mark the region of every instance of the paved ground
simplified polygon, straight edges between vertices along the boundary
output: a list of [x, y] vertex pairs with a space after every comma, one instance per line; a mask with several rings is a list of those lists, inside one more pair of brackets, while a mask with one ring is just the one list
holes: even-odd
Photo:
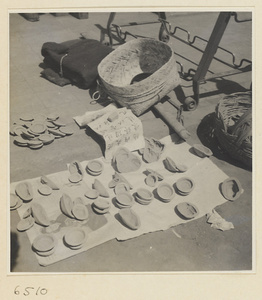
[[[39, 266], [34, 255], [31, 251], [29, 241], [25, 233], [18, 233], [15, 228], [19, 218], [16, 212], [11, 212], [11, 238], [12, 272], [71, 272], [158, 271], [215, 271], [252, 270], [252, 172], [240, 164], [232, 160], [224, 153], [217, 152], [217, 142], [207, 138], [216, 104], [223, 95], [249, 89], [251, 82], [251, 72], [239, 75], [231, 76], [201, 85], [201, 98], [199, 107], [196, 111], [184, 113], [185, 125], [191, 134], [189, 145], [200, 141], [211, 148], [215, 154], [212, 161], [228, 175], [238, 177], [245, 191], [244, 195], [236, 202], [229, 202], [217, 208], [217, 212], [227, 220], [233, 222], [235, 229], [223, 232], [211, 228], [204, 217], [200, 219], [160, 232], [151, 233], [125, 242], [118, 242], [113, 240], [81, 254], [45, 268]], [[62, 16], [55, 16], [51, 14], [41, 14], [39, 22], [29, 22], [18, 14], [10, 14], [10, 121], [17, 119], [21, 113], [28, 112], [46, 114], [55, 111], [71, 118], [88, 110], [99, 109], [99, 104], [92, 105], [88, 91], [72, 86], [59, 87], [40, 77], [42, 63], [41, 48], [42, 44], [48, 41], [61, 42], [80, 37], [81, 32], [88, 38], [103, 39], [109, 13], [90, 13], [88, 19], [80, 20], [69, 14]], [[102, 156], [101, 148], [93, 136], [80, 130], [72, 137], [58, 140], [54, 143], [37, 151], [15, 146], [10, 139], [10, 178], [12, 182], [65, 170], [66, 163], [76, 159], [82, 161]], [[251, 23], [236, 23], [232, 18], [220, 45], [235, 53], [237, 64], [241, 58], [251, 59]], [[170, 13], [166, 16], [172, 27], [179, 26], [190, 30], [191, 38], [196, 35], [208, 39], [216, 20], [218, 13]], [[133, 23], [156, 21], [157, 15], [149, 12], [141, 13], [118, 13], [114, 21], [118, 25], [132, 23], [122, 29], [138, 35], [158, 38], [159, 23], [139, 25]], [[169, 43], [175, 52], [177, 60], [183, 64], [185, 71], [191, 68], [196, 68], [202, 53], [172, 37]], [[143, 123], [145, 136], [152, 136], [159, 139], [173, 131], [156, 115], [150, 111], [140, 117]], [[215, 73], [228, 70], [229, 67], [215, 60], [211, 65], [209, 72]], [[191, 81], [182, 81], [182, 87], [186, 95], [192, 95]], [[218, 51], [217, 56], [225, 61], [231, 61], [231, 57]], [[240, 18], [251, 17], [246, 13], [241, 13]], [[201, 41], [198, 46], [203, 50], [205, 45]], [[185, 32], [179, 32], [181, 39], [185, 37]], [[114, 40], [115, 47], [118, 42]]]

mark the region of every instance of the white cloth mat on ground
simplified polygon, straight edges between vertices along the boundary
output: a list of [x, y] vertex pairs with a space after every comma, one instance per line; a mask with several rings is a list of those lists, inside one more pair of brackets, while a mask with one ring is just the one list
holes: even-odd
[[[199, 211], [197, 218], [199, 218], [210, 212], [217, 206], [222, 204], [226, 201], [220, 192], [219, 186], [228, 176], [223, 172], [208, 158], [201, 158], [197, 156], [191, 151], [191, 147], [185, 142], [176, 145], [171, 136], [168, 136], [161, 140], [166, 146], [164, 151], [161, 156], [159, 161], [150, 164], [143, 162], [139, 170], [135, 172], [122, 174], [133, 186], [132, 194], [140, 187], [145, 187], [153, 191], [157, 188], [147, 187], [144, 181], [146, 177], [145, 172], [148, 167], [158, 172], [164, 176], [164, 182], [174, 185], [177, 180], [182, 177], [190, 177], [195, 182], [195, 189], [187, 196], [181, 196], [177, 194], [169, 203], [165, 203], [156, 198], [148, 205], [142, 205], [136, 202], [131, 208], [139, 215], [141, 222], [141, 227], [137, 230], [131, 230], [125, 227], [117, 220], [117, 216], [119, 209], [113, 204], [115, 195], [113, 189], [108, 189], [110, 196], [111, 207], [109, 213], [102, 215], [98, 215], [93, 212], [91, 206], [93, 200], [89, 199], [84, 196], [87, 186], [90, 188], [97, 177], [107, 188], [115, 171], [112, 167], [110, 162], [108, 162], [102, 157], [98, 159], [104, 163], [104, 169], [101, 175], [94, 177], [85, 172], [83, 180], [80, 184], [73, 184], [68, 181], [69, 174], [68, 170], [48, 175], [46, 176], [54, 181], [60, 188], [60, 190], [53, 191], [50, 196], [43, 196], [39, 194], [37, 190], [40, 183], [40, 178], [31, 179], [26, 181], [32, 183], [34, 199], [29, 203], [25, 203], [17, 210], [21, 218], [32, 202], [37, 202], [42, 204], [53, 223], [59, 223], [60, 227], [52, 233], [58, 240], [55, 253], [47, 257], [43, 257], [36, 254], [39, 264], [45, 266], [49, 265], [87, 250], [112, 239], [125, 240], [139, 236], [146, 233], [167, 229], [173, 226], [183, 223], [191, 221], [182, 219], [176, 214], [175, 209], [177, 204], [184, 201], [193, 203], [198, 207]], [[62, 214], [59, 204], [62, 193], [68, 194], [73, 200], [78, 197], [82, 197], [89, 210], [89, 219], [86, 221], [79, 221], [69, 218]], [[77, 250], [73, 250], [65, 246], [63, 242], [63, 237], [66, 231], [75, 226], [87, 228], [88, 238], [82, 248]], [[180, 163], [186, 164], [189, 169], [184, 173], [172, 173], [165, 169], [163, 160], [168, 156]], [[36, 224], [26, 232], [32, 245], [34, 239], [42, 233], [46, 233], [46, 228]], [[15, 192], [16, 183], [11, 184], [11, 193]], [[81, 166], [85, 169], [88, 161], [82, 161]]]

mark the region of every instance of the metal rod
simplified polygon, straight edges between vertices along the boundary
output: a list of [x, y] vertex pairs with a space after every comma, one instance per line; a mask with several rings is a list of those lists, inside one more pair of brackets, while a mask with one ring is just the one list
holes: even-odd
[[252, 18], [248, 19], [244, 19], [240, 20], [238, 18], [238, 14], [236, 12], [232, 12], [231, 15], [234, 16], [234, 20], [238, 23], [244, 22], [248, 22], [252, 21]]
[[[191, 40], [191, 35], [189, 31], [181, 27], [177, 26], [175, 27], [173, 31], [171, 31], [171, 24], [167, 21], [162, 19], [158, 19], [162, 22], [162, 24], [165, 28], [165, 30], [168, 34], [169, 35], [189, 45], [202, 52], [204, 52], [203, 50], [198, 47], [194, 45], [197, 40], [200, 40], [208, 44], [208, 40], [196, 35]], [[218, 45], [217, 49], [219, 49], [225, 52], [226, 52], [232, 56], [232, 63], [231, 65], [216, 57], [213, 58], [217, 60], [224, 64], [238, 68], [242, 67], [243, 63], [246, 62], [251, 64], [252, 63], [250, 60], [246, 59], [241, 59], [240, 63], [236, 65], [236, 58], [234, 53]], [[179, 30], [185, 32], [187, 35], [186, 39], [183, 39], [174, 34]]]
[[221, 12], [218, 17], [215, 25], [207, 45], [199, 64], [197, 71], [193, 78], [193, 89], [195, 97], [198, 106], [199, 98], [199, 84], [204, 78], [211, 63], [216, 52], [221, 39], [227, 26], [230, 19], [231, 14], [227, 12]]
[[113, 21], [115, 17], [116, 13], [115, 12], [111, 12], [113, 13], [110, 13], [109, 18], [107, 24], [107, 33], [109, 37], [109, 43], [112, 48], [113, 41], [112, 43], [113, 38], [112, 40], [111, 24]]

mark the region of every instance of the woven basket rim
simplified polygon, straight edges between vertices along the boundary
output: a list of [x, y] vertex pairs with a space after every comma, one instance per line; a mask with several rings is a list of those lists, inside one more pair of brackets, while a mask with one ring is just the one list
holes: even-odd
[[[97, 70], [98, 68], [98, 73], [101, 80], [105, 82], [106, 84], [107, 85], [113, 88], [125, 89], [131, 86], [134, 87], [141, 85], [141, 82], [145, 84], [150, 83], [151, 80], [152, 82], [152, 77], [157, 73], [155, 72], [160, 72], [171, 62], [174, 57], [174, 55], [173, 51], [171, 47], [165, 43], [151, 38], [140, 38], [133, 40], [129, 41], [124, 44], [120, 46], [115, 50], [107, 55], [99, 64]], [[137, 82], [131, 85], [132, 84], [123, 85], [121, 86], [109, 83], [104, 78], [101, 74], [101, 69], [104, 63], [105, 64], [108, 60], [110, 63], [110, 58], [115, 54], [113, 53], [119, 52], [123, 49], [127, 48], [131, 43], [134, 44], [141, 42], [142, 41], [148, 41], [164, 45], [166, 48], [170, 50], [170, 57], [169, 57], [167, 62], [164, 64], [157, 70], [148, 77], [139, 82]], [[165, 80], [166, 79], [161, 79], [160, 83], [162, 84]]]

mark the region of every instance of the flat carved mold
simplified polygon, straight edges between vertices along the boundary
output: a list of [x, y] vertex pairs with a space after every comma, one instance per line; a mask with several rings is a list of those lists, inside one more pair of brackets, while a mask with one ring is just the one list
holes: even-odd
[[60, 199], [60, 207], [62, 212], [67, 216], [71, 218], [74, 218], [74, 215], [72, 214], [73, 202], [70, 196], [66, 194], [63, 194]]
[[119, 215], [122, 221], [129, 229], [133, 230], [137, 230], [141, 226], [141, 222], [139, 217], [132, 209], [128, 208], [124, 208], [119, 211]]
[[164, 159], [164, 164], [167, 170], [169, 170], [171, 172], [184, 172], [188, 170], [186, 169], [188, 169], [186, 165], [179, 163], [175, 163], [174, 160], [169, 157], [166, 157], [165, 161]]
[[140, 158], [127, 149], [128, 148], [120, 147], [116, 152], [113, 158], [113, 163], [118, 171], [118, 172], [123, 173], [133, 172], [138, 170], [141, 166], [142, 163]]
[[212, 151], [208, 148], [204, 146], [201, 144], [194, 144], [193, 147], [194, 152], [200, 157], [202, 158], [204, 157], [208, 157], [213, 155]]
[[74, 215], [77, 220], [84, 220], [88, 219], [89, 213], [88, 215], [88, 211], [85, 205], [81, 204], [74, 204], [72, 210], [72, 214]]
[[50, 225], [51, 224], [47, 214], [44, 208], [38, 203], [33, 203], [31, 209], [32, 207], [32, 213], [36, 223], [38, 224], [46, 227]]
[[16, 194], [23, 200], [27, 202], [31, 201], [33, 198], [33, 192], [31, 183], [27, 182], [22, 182], [18, 184], [15, 189]]
[[96, 189], [97, 190], [100, 196], [108, 198], [109, 196], [109, 194], [103, 184], [97, 179], [95, 179], [94, 182], [93, 186], [95, 190]]
[[31, 216], [28, 217], [20, 220], [17, 225], [17, 230], [20, 231], [25, 231], [29, 229], [34, 225], [35, 221], [33, 217]]

